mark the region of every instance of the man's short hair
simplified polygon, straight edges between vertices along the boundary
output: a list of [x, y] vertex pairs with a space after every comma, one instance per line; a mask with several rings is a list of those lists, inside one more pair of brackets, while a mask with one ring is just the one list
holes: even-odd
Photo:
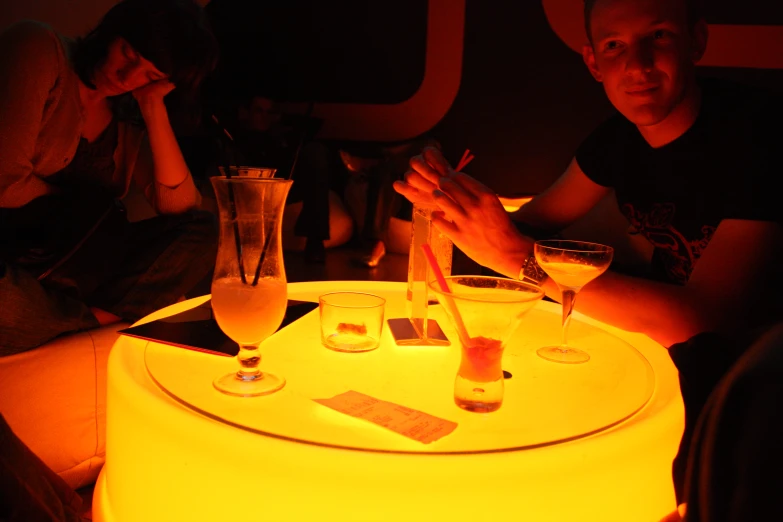
[[[704, 17], [702, 0], [683, 0], [687, 6], [687, 20], [689, 29], [693, 29], [697, 22]], [[584, 0], [584, 17], [586, 34], [590, 42], [592, 43], [591, 25], [591, 15], [594, 7], [598, 0]]]

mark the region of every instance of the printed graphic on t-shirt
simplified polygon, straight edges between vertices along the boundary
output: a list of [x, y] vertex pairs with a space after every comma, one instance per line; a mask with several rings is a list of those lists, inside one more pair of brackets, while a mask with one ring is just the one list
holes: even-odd
[[655, 204], [647, 211], [636, 208], [630, 202], [622, 205], [621, 210], [632, 226], [632, 234], [641, 234], [656, 247], [652, 263], [659, 263], [671, 282], [685, 285], [688, 280], [695, 265], [705, 249], [715, 231], [716, 227], [709, 225], [702, 225], [693, 230], [689, 237], [673, 225], [677, 209], [673, 203]]

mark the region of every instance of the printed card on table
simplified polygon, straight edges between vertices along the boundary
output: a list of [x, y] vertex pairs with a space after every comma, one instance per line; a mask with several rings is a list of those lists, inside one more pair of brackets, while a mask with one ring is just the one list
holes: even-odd
[[372, 397], [355, 391], [349, 391], [327, 399], [313, 399], [318, 403], [345, 414], [372, 422], [409, 438], [428, 444], [449, 434], [457, 427], [457, 423], [436, 417], [426, 413]]

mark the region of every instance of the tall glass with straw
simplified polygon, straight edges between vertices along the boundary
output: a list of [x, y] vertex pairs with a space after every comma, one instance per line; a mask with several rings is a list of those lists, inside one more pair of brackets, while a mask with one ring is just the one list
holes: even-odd
[[[414, 334], [410, 339], [397, 339], [399, 345], [448, 345], [449, 341], [444, 338], [431, 335], [430, 326], [433, 322], [428, 316], [429, 294], [427, 282], [434, 276], [430, 266], [423, 254], [422, 245], [428, 245], [433, 253], [443, 274], [447, 276], [452, 273], [453, 242], [432, 224], [432, 212], [437, 208], [433, 205], [414, 204], [412, 214], [412, 226], [408, 269], [407, 296], [409, 316]], [[467, 149], [457, 165], [456, 172], [461, 171], [474, 157]]]
[[216, 389], [227, 394], [245, 397], [271, 394], [286, 385], [283, 377], [259, 370], [261, 359], [260, 344], [278, 328], [282, 321], [287, 307], [287, 285], [282, 253], [281, 228], [284, 205], [292, 181], [281, 179], [214, 177], [210, 180], [214, 188], [219, 210], [220, 234], [216, 264], [212, 284], [212, 308], [218, 324], [225, 334], [240, 345], [240, 351], [237, 357], [239, 370], [222, 376], [213, 381]]
[[412, 215], [412, 228], [408, 267], [407, 297], [409, 316], [414, 334], [410, 339], [398, 339], [398, 345], [449, 345], [448, 340], [431, 335], [430, 328], [432, 321], [428, 316], [429, 297], [427, 285], [428, 279], [432, 276], [431, 269], [423, 255], [421, 249], [422, 245], [428, 245], [432, 248], [439, 263], [447, 275], [451, 274], [453, 245], [451, 240], [434, 227], [431, 222], [431, 213], [436, 209], [432, 206], [414, 205]]

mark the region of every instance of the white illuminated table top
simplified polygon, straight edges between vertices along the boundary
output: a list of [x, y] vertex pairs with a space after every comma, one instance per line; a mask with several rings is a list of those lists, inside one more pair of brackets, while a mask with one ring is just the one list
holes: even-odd
[[[559, 340], [560, 305], [542, 301], [526, 315], [519, 329], [506, 346], [502, 367], [513, 375], [505, 381], [505, 399], [500, 411], [480, 415], [461, 410], [453, 403], [453, 383], [459, 363], [459, 343], [444, 347], [396, 346], [386, 326], [379, 350], [362, 353], [331, 352], [320, 344], [318, 309], [277, 333], [263, 344], [261, 368], [286, 377], [287, 386], [269, 397], [240, 398], [223, 395], [212, 387], [212, 379], [236, 368], [235, 360], [126, 337], [119, 338], [109, 360], [107, 462], [95, 496], [94, 517], [98, 520], [155, 520], [155, 513], [169, 513], [159, 520], [212, 520], [231, 511], [244, 488], [264, 497], [258, 504], [265, 515], [276, 513], [284, 520], [317, 518], [327, 520], [413, 520], [454, 519], [483, 519], [489, 506], [496, 515], [528, 514], [531, 520], [656, 520], [674, 508], [670, 470], [683, 425], [676, 371], [663, 348], [645, 336], [624, 332], [576, 315], [568, 339], [591, 354], [589, 363], [563, 366], [536, 357], [535, 349]], [[312, 400], [332, 397], [350, 389], [455, 422], [458, 428], [443, 438], [427, 445], [320, 405]], [[386, 318], [405, 317], [405, 283], [318, 282], [289, 284], [289, 299], [314, 301], [328, 291], [351, 290], [376, 293], [387, 298]], [[143, 321], [160, 318], [200, 304], [207, 296], [161, 310]], [[452, 341], [458, 339], [440, 306], [429, 309]], [[385, 504], [387, 497], [415, 503], [416, 510], [404, 514]], [[156, 482], [162, 490], [159, 502], [149, 493]], [[321, 499], [308, 508], [303, 499]]]

